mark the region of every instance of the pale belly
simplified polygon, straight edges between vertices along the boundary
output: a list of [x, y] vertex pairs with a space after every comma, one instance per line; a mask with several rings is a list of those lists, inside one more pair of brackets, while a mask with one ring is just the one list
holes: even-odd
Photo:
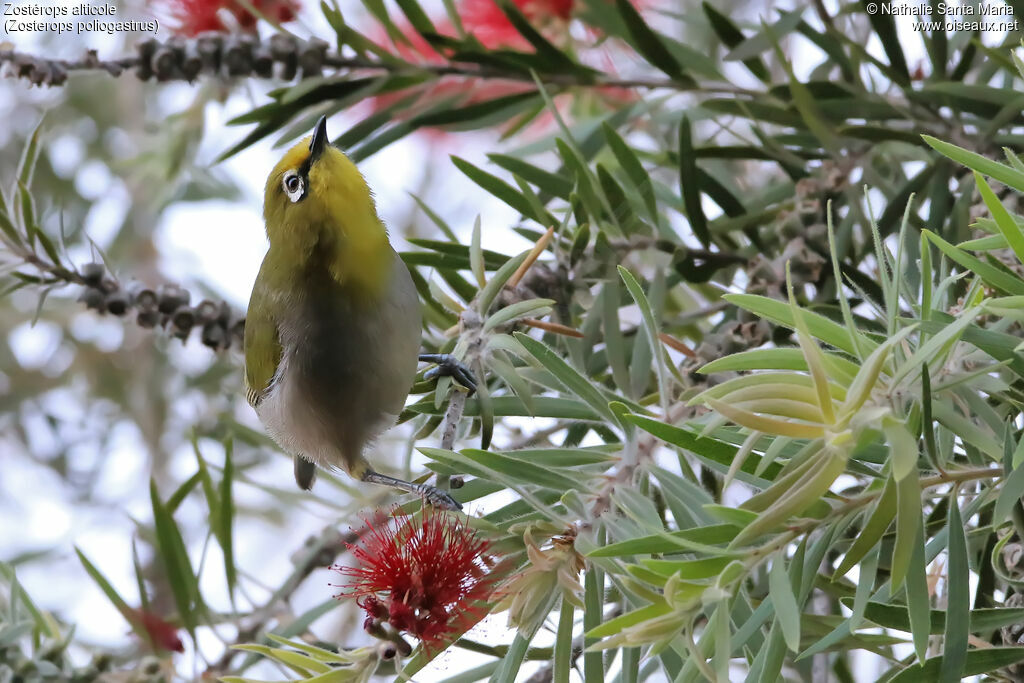
[[256, 411], [272, 438], [286, 451], [324, 466], [337, 466], [358, 477], [364, 465], [362, 453], [366, 444], [392, 425], [403, 406], [414, 377], [420, 340], [420, 315], [418, 298], [407, 273], [381, 304], [356, 310], [343, 305], [312, 305], [297, 301], [278, 329], [284, 352], [275, 380]]

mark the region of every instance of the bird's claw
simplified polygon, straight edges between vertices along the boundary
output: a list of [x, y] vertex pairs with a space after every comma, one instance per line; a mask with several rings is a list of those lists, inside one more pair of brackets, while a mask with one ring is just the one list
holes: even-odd
[[428, 380], [436, 377], [449, 376], [468, 390], [470, 394], [475, 393], [477, 386], [477, 380], [470, 369], [452, 354], [419, 354], [419, 361], [437, 364], [424, 374], [424, 379]]
[[462, 510], [462, 504], [457, 501], [447, 492], [432, 485], [422, 484], [420, 492], [428, 503], [437, 508], [452, 511], [458, 511]]

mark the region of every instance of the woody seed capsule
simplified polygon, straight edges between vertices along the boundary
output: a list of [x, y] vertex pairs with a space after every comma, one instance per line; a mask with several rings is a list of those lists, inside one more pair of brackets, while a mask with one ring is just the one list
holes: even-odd
[[195, 315], [191, 308], [183, 306], [174, 312], [171, 318], [172, 332], [173, 336], [184, 340], [190, 332], [195, 322]]
[[202, 64], [202, 70], [208, 73], [215, 73], [220, 70], [221, 62], [221, 56], [223, 36], [214, 32], [206, 32], [199, 35], [195, 41], [196, 49]]
[[105, 272], [103, 265], [99, 263], [92, 262], [83, 265], [79, 270], [79, 274], [87, 285], [94, 286], [99, 284]]
[[202, 331], [201, 340], [204, 345], [213, 349], [217, 349], [224, 343], [225, 337], [224, 329], [214, 321], [203, 326]]
[[119, 290], [108, 294], [106, 298], [106, 305], [107, 311], [117, 316], [121, 316], [125, 314], [129, 305], [129, 298], [124, 292]]
[[102, 292], [94, 288], [90, 287], [83, 290], [83, 291], [79, 297], [79, 301], [84, 302], [87, 308], [101, 312], [104, 312], [104, 296]]
[[158, 309], [161, 313], [170, 314], [177, 310], [179, 307], [188, 305], [190, 299], [188, 292], [176, 285], [162, 285], [158, 290], [157, 294], [158, 302]]
[[147, 38], [136, 44], [136, 50], [138, 59], [136, 71], [136, 76], [141, 80], [145, 81], [150, 79], [153, 75], [151, 60], [159, 44], [154, 38]]

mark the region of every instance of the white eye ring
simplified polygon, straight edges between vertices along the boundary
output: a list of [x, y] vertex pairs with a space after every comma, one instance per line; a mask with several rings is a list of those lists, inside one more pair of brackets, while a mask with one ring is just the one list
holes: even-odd
[[287, 172], [282, 179], [282, 188], [292, 203], [298, 202], [304, 195], [304, 184], [302, 178], [294, 172]]

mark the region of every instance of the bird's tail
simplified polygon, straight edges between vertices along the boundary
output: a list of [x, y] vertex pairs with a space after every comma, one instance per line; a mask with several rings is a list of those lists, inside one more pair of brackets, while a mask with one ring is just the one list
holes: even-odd
[[297, 454], [294, 458], [294, 473], [295, 479], [299, 487], [304, 490], [311, 490], [316, 478], [316, 464]]

